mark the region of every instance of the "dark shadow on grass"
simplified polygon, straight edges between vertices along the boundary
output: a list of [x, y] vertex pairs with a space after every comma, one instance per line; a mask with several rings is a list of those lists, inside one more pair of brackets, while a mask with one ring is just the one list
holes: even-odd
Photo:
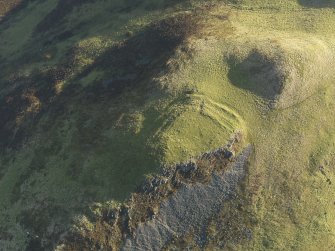
[[277, 64], [273, 60], [268, 58], [260, 52], [255, 50], [250, 53], [248, 57], [241, 61], [234, 58], [229, 59], [230, 64], [230, 68], [228, 76], [232, 84], [242, 89], [248, 90], [256, 95], [261, 97], [266, 100], [271, 101], [275, 100], [276, 96], [280, 94], [284, 77], [283, 73], [279, 69]]
[[[153, 79], [166, 69], [166, 62], [174, 53], [176, 48], [199, 29], [196, 18], [191, 15], [182, 15], [164, 20], [153, 24], [127, 40], [113, 47], [96, 60], [94, 64], [89, 67], [72, 79], [72, 83], [77, 83], [81, 79], [96, 70], [104, 72], [102, 80], [84, 88], [74, 84], [69, 84], [60, 94], [56, 94], [55, 83], [68, 79], [74, 70], [76, 53], [75, 49], [69, 52], [67, 58], [62, 64], [43, 72], [37, 71], [30, 76], [14, 78], [3, 86], [11, 86], [4, 97], [0, 97], [0, 115], [2, 119], [0, 123], [0, 148], [16, 148], [29, 136], [21, 131], [33, 132], [31, 126], [39, 120], [44, 113], [48, 112], [50, 117], [55, 118], [63, 113], [67, 107], [75, 102], [87, 106], [109, 102], [120, 96], [127, 89], [133, 91], [137, 88], [141, 89], [154, 88], [154, 83]], [[25, 116], [26, 110], [30, 111], [36, 100], [41, 104], [35, 112], [30, 112]], [[20, 115], [23, 119], [17, 127], [17, 120]]]
[[97, 71], [104, 72], [103, 81], [91, 87], [88, 87], [89, 92], [94, 92], [96, 97], [103, 95], [116, 95], [121, 92], [124, 88], [137, 86], [145, 84], [150, 86], [153, 82], [148, 80], [152, 79], [152, 76], [158, 76], [162, 71], [166, 69], [166, 62], [174, 53], [176, 48], [180, 45], [190, 36], [198, 31], [199, 27], [197, 18], [190, 14], [185, 15], [181, 15], [163, 20], [150, 26], [142, 32], [109, 50], [96, 60], [94, 64], [89, 67], [78, 76], [79, 79], [84, 77], [93, 71]]
[[[76, 7], [80, 7], [81, 5], [86, 4], [94, 3], [98, 4], [99, 0], [60, 0], [55, 8], [49, 13], [46, 16], [36, 27], [35, 34], [42, 33], [46, 33], [58, 31], [58, 32], [62, 31], [64, 22], [67, 15], [71, 13]], [[142, 0], [124, 0], [114, 4], [114, 8], [110, 9], [111, 14], [120, 13], [128, 13], [134, 10], [139, 8], [143, 8], [147, 10], [154, 10], [171, 7], [175, 5], [180, 3], [190, 1], [188, 0], [166, 0], [161, 4], [157, 4], [154, 2], [146, 3]]]
[[46, 16], [36, 27], [35, 32], [38, 33], [44, 33], [57, 28], [61, 30], [62, 26], [61, 25], [67, 15], [72, 12], [73, 9], [87, 3], [92, 3], [98, 1], [96, 0], [60, 0], [54, 9], [49, 13]]
[[305, 7], [318, 8], [334, 8], [335, 6], [335, 1], [333, 0], [299, 0], [299, 4]]
[[[80, 203], [70, 202], [64, 205], [51, 196], [46, 200], [29, 201], [36, 206], [32, 208], [25, 208], [18, 218], [19, 223], [29, 232], [30, 250], [51, 250], [56, 240], [66, 229], [72, 218], [93, 202], [115, 199], [123, 200], [142, 180], [145, 174], [155, 171], [162, 155], [161, 149], [156, 149], [148, 144], [148, 139], [162, 127], [167, 126], [172, 115], [168, 113], [161, 117], [156, 110], [147, 111], [144, 115], [144, 120], [141, 131], [137, 134], [115, 129], [115, 125], [123, 122], [127, 125], [133, 122], [123, 115], [142, 107], [148, 94], [156, 88], [154, 79], [167, 69], [167, 61], [174, 55], [176, 48], [182, 45], [186, 39], [199, 29], [197, 19], [189, 13], [166, 19], [148, 26], [142, 31], [109, 50], [82, 73], [74, 77], [70, 77], [74, 66], [74, 54], [70, 52], [65, 63], [43, 72], [38, 70], [30, 76], [13, 79], [5, 85], [9, 87], [0, 99], [0, 148], [2, 153], [19, 150], [25, 144], [37, 133], [50, 142], [42, 142], [34, 151], [34, 159], [23, 167], [14, 186], [11, 200], [13, 204], [29, 198], [21, 189], [22, 183], [37, 173], [41, 174], [47, 172], [45, 164], [55, 156], [68, 161], [59, 164], [59, 172], [63, 172], [68, 180], [81, 188], [76, 197], [83, 199]], [[83, 87], [75, 83], [95, 70], [104, 72], [102, 79], [91, 86]], [[68, 152], [62, 152], [64, 136], [70, 128], [73, 131], [70, 136]], [[101, 162], [85, 168], [85, 161], [88, 156], [101, 157]], [[47, 190], [54, 190], [60, 187], [67, 187], [67, 181], [60, 180], [47, 186]], [[55, 88], [56, 83], [70, 78], [72, 82], [64, 87], [59, 94]], [[102, 133], [113, 127], [115, 135], [110, 139]], [[46, 231], [53, 219], [58, 226], [53, 232]], [[72, 121], [68, 129], [62, 129], [67, 121]], [[127, 104], [123, 104], [127, 95]], [[39, 186], [38, 182], [30, 186]], [[32, 222], [35, 217], [39, 219]]]

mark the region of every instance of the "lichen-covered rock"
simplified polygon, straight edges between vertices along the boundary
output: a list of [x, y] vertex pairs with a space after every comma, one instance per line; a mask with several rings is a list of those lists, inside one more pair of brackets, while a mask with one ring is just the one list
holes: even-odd
[[[234, 197], [236, 189], [245, 176], [248, 157], [250, 156], [252, 148], [249, 145], [237, 158], [235, 162], [231, 165], [227, 171], [223, 172], [214, 172], [209, 183], [184, 184], [173, 196], [169, 198], [160, 205], [158, 213], [155, 218], [144, 223], [139, 224], [132, 237], [128, 237], [122, 250], [161, 250], [172, 238], [185, 235], [190, 232], [196, 232], [201, 244], [205, 239], [201, 230], [206, 226], [206, 222], [214, 215], [218, 212], [223, 205], [225, 201]], [[222, 153], [220, 150], [214, 154]]]

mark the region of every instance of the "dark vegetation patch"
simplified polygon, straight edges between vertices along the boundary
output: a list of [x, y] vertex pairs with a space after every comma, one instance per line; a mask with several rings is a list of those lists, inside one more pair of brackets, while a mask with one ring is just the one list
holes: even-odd
[[10, 24], [9, 20], [26, 7], [31, 3], [34, 2], [39, 1], [41, 0], [5, 0], [0, 2], [0, 24], [5, 26], [9, 28]]
[[[77, 46], [71, 49], [58, 65], [43, 70], [37, 69], [28, 76], [18, 76], [9, 73], [6, 82], [2, 81], [3, 88], [0, 103], [0, 148], [2, 153], [8, 150], [18, 149], [33, 136], [42, 132], [44, 138], [50, 140], [34, 150], [34, 156], [24, 172], [19, 176], [11, 198], [12, 203], [24, 200], [21, 189], [21, 184], [36, 172], [42, 173], [49, 157], [59, 154], [67, 129], [62, 129], [62, 122], [71, 118], [71, 143], [71, 153], [68, 157], [62, 152], [64, 158], [71, 158], [64, 170], [75, 183], [87, 184], [85, 192], [85, 201], [80, 204], [82, 210], [89, 202], [97, 200], [96, 187], [106, 185], [88, 171], [84, 173], [82, 169], [82, 157], [94, 151], [105, 151], [108, 143], [102, 132], [114, 125], [121, 115], [128, 112], [127, 107], [140, 106], [148, 92], [156, 88], [154, 78], [168, 70], [167, 62], [174, 54], [176, 49], [180, 46], [191, 36], [199, 31], [200, 25], [197, 18], [190, 14], [185, 14], [161, 20], [150, 25], [137, 34], [132, 35], [125, 41], [111, 48], [82, 73], [75, 56], [79, 53]], [[64, 229], [52, 230], [49, 234], [47, 230], [53, 220], [60, 226], [66, 226], [64, 222], [70, 219], [70, 214], [74, 211], [70, 208], [64, 211], [64, 207], [53, 201], [37, 202], [32, 200], [31, 204], [38, 204], [38, 209], [25, 208], [20, 218], [21, 224], [32, 234], [27, 237], [32, 241], [28, 244], [31, 250], [48, 249]], [[101, 70], [104, 74], [101, 79], [84, 88], [76, 82], [94, 70]], [[130, 100], [126, 108], [121, 107], [123, 95], [131, 96], [128, 91], [137, 93], [141, 99], [140, 103], [136, 98]], [[142, 176], [146, 170], [139, 170], [134, 162], [132, 172]], [[68, 82], [60, 92], [55, 89], [55, 85], [63, 81]], [[125, 155], [125, 160], [129, 166], [128, 159], [136, 159], [133, 154], [142, 154], [130, 152]], [[108, 114], [108, 119], [104, 109], [115, 106], [119, 109]], [[143, 137], [147, 137], [147, 131], [138, 135], [138, 142], [143, 142]], [[127, 171], [123, 170], [114, 170], [117, 176]], [[126, 173], [122, 178], [127, 182], [131, 177]], [[123, 222], [127, 222], [125, 215], [122, 210], [121, 217]], [[146, 128], [152, 129], [152, 125], [145, 125]], [[148, 216], [153, 214], [146, 208]], [[106, 229], [103, 221], [100, 227]], [[120, 134], [121, 140], [127, 140]]]
[[[84, 4], [88, 4], [97, 2], [100, 0], [60, 0], [55, 8], [36, 26], [35, 33], [45, 33], [51, 31], [61, 31], [65, 23], [66, 17], [77, 7], [79, 7]], [[128, 13], [143, 6], [144, 9], [151, 10], [160, 9], [174, 6], [177, 4], [188, 2], [190, 0], [164, 0], [162, 5], [159, 0], [158, 4], [154, 2], [149, 3], [145, 3], [141, 0], [125, 0], [119, 2], [121, 4], [115, 3], [110, 11], [113, 13]]]
[[[153, 79], [165, 69], [167, 61], [174, 53], [177, 47], [181, 45], [187, 38], [199, 30], [198, 20], [190, 14], [186, 14], [162, 20], [149, 26], [145, 30], [112, 48], [97, 59], [93, 65], [73, 76], [77, 68], [76, 56], [78, 52], [76, 47], [71, 50], [61, 64], [44, 71], [37, 70], [28, 77], [13, 78], [6, 86], [16, 86], [0, 99], [0, 115], [2, 119], [0, 123], [0, 147], [3, 149], [7, 147], [14, 148], [18, 146], [33, 134], [33, 127], [47, 111], [53, 121], [65, 112], [68, 107], [76, 102], [86, 106], [94, 106], [106, 102], [110, 102], [122, 94], [127, 89], [131, 90], [140, 89], [153, 89]], [[88, 87], [82, 88], [75, 83], [94, 70], [98, 70], [104, 72], [102, 79]], [[59, 82], [71, 79], [72, 84], [68, 84], [60, 94], [56, 92], [55, 85]]]
[[258, 50], [253, 50], [247, 57], [241, 61], [233, 57], [229, 60], [230, 62], [230, 69], [228, 75], [229, 78], [232, 83], [233, 84], [240, 88], [245, 89], [269, 101], [274, 101], [281, 92], [282, 91], [283, 83], [285, 79], [285, 75], [276, 60], [267, 56]]
[[[0, 149], [9, 148], [15, 149], [33, 134], [34, 124], [40, 119], [42, 114], [48, 110], [49, 106], [53, 102], [56, 95], [53, 83], [67, 76], [67, 69], [59, 67], [58, 69], [54, 68], [44, 72], [37, 71], [29, 77], [24, 77], [15, 79], [9, 82], [6, 86], [16, 86], [15, 90], [8, 91], [7, 95], [3, 96], [0, 100], [0, 115], [2, 119], [0, 123]], [[57, 106], [55, 108], [57, 111]]]
[[333, 0], [299, 0], [299, 4], [300, 4], [305, 7], [320, 8], [334, 8], [335, 6], [335, 1]]
[[[24, 115], [26, 109], [31, 105], [31, 101], [25, 94], [26, 92], [21, 89], [16, 91], [18, 92], [14, 92], [2, 99], [0, 103], [0, 114], [1, 118], [0, 125], [0, 146], [2, 150], [5, 147], [10, 147], [21, 141], [20, 139], [27, 137], [28, 130], [24, 132], [23, 128], [29, 128], [29, 123], [25, 124], [20, 121]], [[22, 123], [20, 127], [16, 125]]]
[[87, 3], [92, 3], [98, 0], [60, 0], [55, 8], [37, 25], [35, 31], [37, 33], [44, 33], [48, 31], [53, 30], [57, 27], [59, 30], [63, 29], [61, 25], [67, 15], [72, 12], [73, 9]]
[[[46, 199], [35, 204], [33, 208], [27, 209], [22, 212], [19, 217], [19, 222], [24, 228], [28, 230], [27, 235], [29, 242], [27, 248], [28, 251], [43, 250], [52, 250], [61, 234], [66, 230], [66, 218], [69, 214], [63, 208], [55, 205], [51, 200]], [[47, 229], [51, 227], [50, 226], [54, 229]]]
[[177, 47], [181, 45], [190, 36], [199, 32], [200, 26], [197, 18], [190, 14], [183, 14], [160, 21], [151, 25], [142, 32], [132, 37], [109, 50], [96, 60], [94, 64], [85, 70], [79, 77], [83, 77], [93, 71], [96, 70], [104, 72], [103, 80], [97, 85], [92, 86], [92, 89], [96, 90], [102, 94], [107, 92], [120, 93], [125, 87], [133, 87], [145, 82], [149, 83], [153, 76], [156, 76], [166, 69], [166, 64], [168, 60], [174, 53]]
[[[148, 3], [143, 7], [148, 10], [154, 10], [160, 8], [168, 8], [174, 6], [178, 4], [188, 4], [193, 0], [164, 0], [162, 4], [157, 3], [153, 1], [153, 2]], [[138, 1], [141, 2], [140, 0]]]

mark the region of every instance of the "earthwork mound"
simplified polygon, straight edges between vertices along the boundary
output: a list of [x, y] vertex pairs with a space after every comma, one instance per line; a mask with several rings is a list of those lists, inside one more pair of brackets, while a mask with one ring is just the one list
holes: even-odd
[[[334, 47], [330, 41], [322, 40], [318, 38], [306, 36], [299, 38], [285, 38], [266, 41], [268, 42], [257, 42], [254, 47], [243, 52], [236, 52], [228, 57], [228, 63], [230, 67], [228, 76], [232, 84], [253, 93], [268, 102], [271, 108], [286, 108], [298, 104], [314, 94], [335, 78], [333, 71], [333, 64], [335, 56]], [[237, 51], [248, 46], [245, 45], [239, 45]]]
[[285, 78], [285, 74], [283, 70], [275, 59], [263, 53], [259, 50], [255, 49], [245, 58], [240, 61], [239, 59], [233, 57], [230, 61], [231, 67], [229, 73], [229, 78], [233, 84], [240, 88], [245, 89], [265, 99], [270, 101], [274, 101], [281, 92], [283, 84]]

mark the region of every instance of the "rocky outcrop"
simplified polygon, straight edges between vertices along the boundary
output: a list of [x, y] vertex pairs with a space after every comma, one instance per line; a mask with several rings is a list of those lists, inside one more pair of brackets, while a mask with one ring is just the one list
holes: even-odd
[[[247, 146], [242, 150], [241, 134], [236, 134], [226, 146], [206, 153], [185, 163], [162, 167], [162, 172], [147, 178], [130, 197], [127, 202], [113, 206], [99, 203], [92, 208], [93, 216], [86, 215], [81, 218], [73, 231], [66, 236], [58, 250], [89, 250], [93, 247], [99, 250], [158, 250], [164, 250], [177, 241], [190, 236], [194, 245], [201, 248], [205, 247], [209, 239], [207, 235], [209, 226], [215, 217], [224, 218], [231, 207], [229, 203], [235, 201], [239, 194], [239, 190], [247, 173], [248, 160], [252, 152], [252, 146]], [[246, 225], [242, 222], [242, 228], [244, 232], [239, 234], [244, 235]], [[253, 234], [248, 230], [248, 236]], [[237, 211], [232, 207], [232, 212]], [[235, 152], [239, 153], [235, 157]]]
[[212, 175], [209, 183], [205, 183], [183, 184], [181, 188], [170, 198], [163, 202], [160, 206], [157, 215], [150, 221], [140, 224], [134, 232], [132, 237], [128, 237], [122, 250], [161, 250], [172, 238], [184, 235], [190, 232], [197, 233], [198, 237], [197, 239], [201, 240], [201, 230], [208, 220], [219, 211], [222, 206], [224, 206], [224, 202], [234, 197], [236, 189], [245, 176], [246, 172], [248, 156], [249, 157], [252, 149], [249, 145], [237, 158], [230, 166], [228, 170], [219, 172], [215, 171]]

